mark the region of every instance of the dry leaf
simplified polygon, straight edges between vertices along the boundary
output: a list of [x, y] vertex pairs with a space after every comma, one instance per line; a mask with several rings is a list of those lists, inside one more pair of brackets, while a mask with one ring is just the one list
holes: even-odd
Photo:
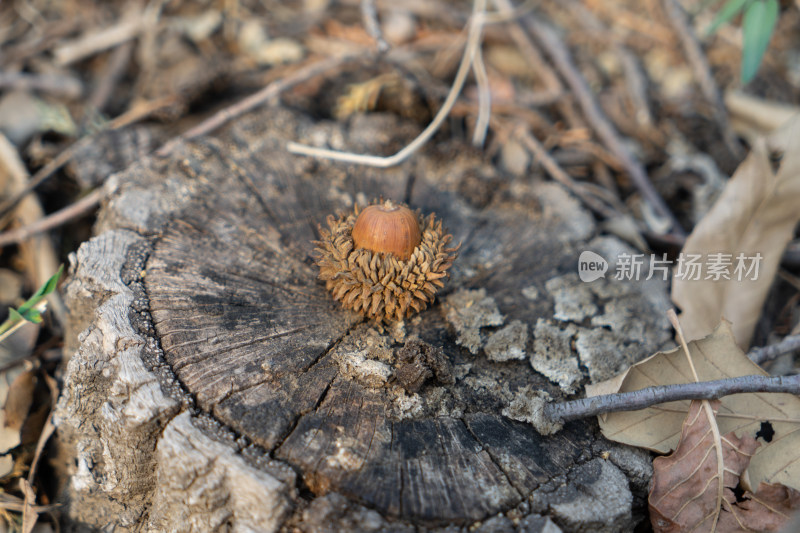
[[[5, 419], [6, 415], [5, 408], [0, 411], [0, 478], [8, 476], [15, 471], [16, 467], [14, 455], [6, 452], [20, 445], [21, 441], [19, 423], [12, 420], [12, 424], [19, 426], [15, 428], [9, 427]], [[21, 365], [12, 368], [0, 375], [0, 400], [4, 405], [9, 393], [10, 384], [14, 382], [19, 375], [25, 372]], [[16, 335], [7, 340], [13, 342], [15, 339]], [[38, 332], [38, 326], [34, 329]], [[25, 328], [19, 331], [25, 331]]]
[[19, 430], [22, 426], [29, 413], [33, 400], [33, 396], [36, 383], [35, 372], [28, 370], [18, 375], [11, 384], [8, 391], [4, 407], [5, 415], [5, 426], [12, 429]]
[[53, 422], [53, 413], [55, 410], [58, 398], [59, 389], [56, 380], [46, 373], [43, 373], [44, 380], [50, 395], [50, 403], [46, 420], [38, 435], [38, 440], [33, 459], [32, 459], [28, 473], [28, 482], [33, 483], [44, 448], [55, 429]]
[[735, 132], [751, 142], [758, 137], [769, 133], [783, 125], [795, 115], [800, 112], [800, 107], [779, 102], [765, 99], [747, 94], [738, 90], [727, 90], [724, 96], [725, 103], [730, 115], [731, 125]]
[[722, 507], [736, 500], [733, 491], [739, 483], [739, 477], [747, 466], [751, 456], [758, 444], [752, 437], [745, 435], [740, 439], [732, 432], [721, 437], [713, 411], [720, 403], [694, 400], [691, 405], [683, 426], [679, 445], [671, 456], [656, 458], [653, 463], [654, 473], [649, 499], [651, 522], [656, 533], [688, 531], [718, 531], [716, 527]]
[[655, 533], [689, 531], [725, 533], [742, 532], [776, 532], [786, 525], [791, 515], [800, 508], [800, 492], [779, 484], [760, 484], [756, 495], [746, 490], [738, 499], [734, 491], [740, 484], [742, 476], [758, 443], [748, 435], [739, 438], [732, 432], [721, 437], [714, 414], [720, 402], [693, 401], [683, 425], [680, 442], [675, 452], [667, 457], [658, 457], [653, 461], [654, 472], [649, 501], [651, 520]]
[[[682, 252], [685, 258], [692, 254], [701, 254], [703, 264], [714, 262], [711, 254], [722, 254], [720, 263], [728, 261], [728, 279], [714, 279], [705, 268], [700, 280], [681, 279], [677, 274], [673, 282], [672, 299], [682, 310], [680, 320], [686, 339], [696, 339], [709, 334], [722, 317], [732, 321], [736, 341], [743, 347], [749, 346], [754, 329], [783, 252], [792, 235], [800, 217], [800, 124], [800, 118], [795, 118], [768, 140], [761, 139], [754, 143], [752, 151], [731, 178], [717, 202], [696, 227], [687, 240]], [[761, 257], [757, 278], [751, 280], [735, 271], [741, 253], [743, 258]], [[778, 173], [773, 172], [769, 157], [769, 148], [779, 148], [785, 151]], [[751, 261], [745, 261], [745, 266], [750, 266]]]
[[800, 510], [800, 492], [779, 484], [761, 484], [755, 494], [746, 491], [740, 500], [721, 514], [717, 530], [724, 533], [757, 531], [762, 532], [778, 532], [786, 525], [790, 517]]
[[[764, 424], [775, 431], [770, 442], [763, 442], [753, 458], [747, 472], [753, 485], [763, 482], [778, 483], [800, 490], [800, 397], [783, 393], [734, 394], [722, 398], [717, 420], [721, 432], [756, 437]], [[677, 446], [683, 420], [688, 409], [689, 401], [662, 404], [640, 411], [608, 413], [598, 417], [601, 429], [606, 438], [634, 446], [648, 448], [665, 454]], [[712, 334], [703, 339], [689, 343], [690, 352], [700, 380], [704, 381], [749, 375], [767, 375], [760, 367], [751, 362], [736, 344], [728, 323], [723, 322]], [[628, 392], [652, 386], [694, 382], [684, 351], [680, 348], [670, 352], [659, 353], [633, 366], [623, 374], [600, 384], [587, 386], [587, 397], [610, 392]]]

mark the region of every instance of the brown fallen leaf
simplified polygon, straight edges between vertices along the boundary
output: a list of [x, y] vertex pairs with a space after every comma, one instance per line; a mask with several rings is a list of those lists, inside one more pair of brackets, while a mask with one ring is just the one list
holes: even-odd
[[33, 401], [33, 396], [36, 383], [35, 371], [27, 370], [17, 376], [9, 387], [4, 407], [5, 415], [5, 426], [12, 429], [19, 430], [27, 417]]
[[[753, 457], [747, 470], [747, 476], [754, 487], [761, 482], [778, 483], [800, 490], [800, 398], [790, 394], [759, 393], [730, 395], [722, 398], [717, 418], [721, 433], [726, 434], [732, 431], [739, 435], [749, 435], [755, 438], [764, 427], [775, 431], [770, 442], [764, 442]], [[615, 441], [667, 454], [678, 445], [682, 424], [689, 407], [689, 401], [662, 404], [639, 411], [607, 413], [598, 417], [601, 429], [605, 437]], [[761, 368], [750, 361], [737, 345], [727, 322], [722, 322], [712, 334], [703, 339], [688, 344], [700, 381], [704, 381], [749, 375], [767, 375]], [[634, 391], [651, 386], [694, 382], [693, 376], [681, 348], [669, 352], [659, 353], [633, 366], [622, 374], [605, 382], [587, 386], [587, 397], [606, 393]]]
[[714, 414], [720, 402], [693, 401], [683, 424], [680, 442], [674, 453], [669, 456], [656, 458], [653, 462], [654, 473], [649, 499], [651, 522], [656, 533], [688, 531], [719, 531], [716, 526], [722, 509], [736, 499], [732, 491], [738, 485], [740, 476], [750, 461], [750, 457], [759, 444], [747, 434], [739, 438], [732, 432], [721, 437]]
[[[754, 142], [752, 151], [729, 181], [718, 200], [689, 236], [682, 251], [684, 258], [699, 254], [703, 268], [698, 280], [684, 279], [695, 276], [676, 276], [673, 281], [672, 300], [682, 311], [680, 319], [687, 340], [700, 338], [709, 333], [723, 317], [731, 321], [736, 340], [743, 347], [749, 347], [754, 329], [784, 250], [791, 238], [800, 216], [800, 126], [800, 118], [796, 117], [766, 139], [762, 138]], [[772, 171], [770, 150], [783, 150], [783, 159], [777, 172]], [[714, 279], [715, 275], [706, 266], [715, 261], [730, 279]], [[757, 278], [752, 272], [748, 277], [746, 269], [755, 263], [749, 258], [757, 258], [760, 253]], [[744, 270], [736, 271], [741, 256]]]
[[[717, 531], [723, 533], [760, 531], [758, 532], [777, 532], [782, 530], [786, 525], [789, 519], [800, 510], [800, 492], [780, 484], [760, 484], [756, 493], [745, 492], [741, 499], [727, 509], [723, 509], [718, 524]], [[787, 533], [794, 530], [788, 529]]]
[[752, 143], [757, 138], [771, 132], [784, 124], [800, 111], [800, 107], [770, 100], [747, 94], [739, 90], [730, 89], [725, 92], [724, 98], [725, 104], [730, 114], [731, 126], [735, 132]]

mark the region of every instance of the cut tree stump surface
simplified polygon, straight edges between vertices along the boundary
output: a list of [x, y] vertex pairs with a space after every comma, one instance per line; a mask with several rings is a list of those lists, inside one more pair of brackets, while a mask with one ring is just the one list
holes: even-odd
[[[572, 422], [554, 436], [540, 436], [531, 426], [502, 414], [540, 388], [559, 399], [589, 381], [604, 379], [658, 349], [670, 339], [664, 311], [668, 304], [664, 282], [616, 282], [612, 262], [607, 278], [585, 285], [577, 279], [577, 256], [588, 248], [608, 257], [631, 250], [612, 237], [597, 237], [593, 220], [565, 190], [534, 175], [512, 179], [487, 162], [480, 153], [452, 141], [433, 145], [404, 165], [387, 171], [294, 157], [283, 149], [288, 139], [372, 152], [413, 137], [414, 127], [381, 114], [354, 120], [350, 132], [331, 122], [313, 123], [303, 115], [278, 108], [249, 115], [216, 136], [181, 145], [169, 158], [147, 158], [109, 180], [109, 199], [99, 217], [96, 236], [74, 255], [67, 293], [72, 321], [66, 340], [72, 355], [56, 417], [61, 443], [77, 457], [66, 493], [73, 528], [100, 528], [113, 523], [124, 529], [168, 531], [290, 531], [414, 531], [478, 527], [483, 531], [618, 531], [629, 529], [650, 477], [648, 454], [603, 440], [594, 421]], [[326, 292], [313, 262], [313, 243], [326, 216], [382, 196], [437, 214], [461, 247], [451, 278], [433, 306], [399, 326], [380, 326], [340, 307]]]

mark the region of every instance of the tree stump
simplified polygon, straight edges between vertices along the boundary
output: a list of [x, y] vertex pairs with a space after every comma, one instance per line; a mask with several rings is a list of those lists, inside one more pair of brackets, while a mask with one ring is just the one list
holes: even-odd
[[[117, 527], [116, 531], [458, 531], [623, 531], [631, 528], [650, 479], [649, 455], [602, 439], [593, 420], [570, 423], [555, 436], [541, 436], [529, 424], [511, 419], [531, 390], [547, 390], [555, 399], [577, 391], [589, 380], [603, 379], [661, 347], [670, 337], [662, 309], [668, 305], [664, 282], [617, 282], [610, 277], [585, 285], [577, 279], [577, 257], [584, 248], [611, 253], [628, 250], [619, 240], [598, 236], [593, 220], [563, 188], [532, 175], [514, 178], [501, 172], [476, 152], [455, 141], [437, 142], [397, 169], [377, 170], [292, 156], [283, 149], [288, 139], [372, 152], [411, 138], [414, 127], [384, 114], [357, 118], [347, 133], [337, 123], [315, 123], [298, 113], [276, 107], [247, 117], [213, 137], [182, 145], [168, 158], [147, 158], [109, 180], [109, 199], [98, 220], [96, 235], [73, 256], [67, 292], [72, 321], [67, 347], [74, 348], [56, 418], [61, 444], [76, 457], [65, 495], [72, 529]], [[399, 326], [380, 326], [338, 306], [318, 280], [312, 244], [326, 216], [383, 195], [440, 217], [461, 248], [447, 285], [433, 306]]]

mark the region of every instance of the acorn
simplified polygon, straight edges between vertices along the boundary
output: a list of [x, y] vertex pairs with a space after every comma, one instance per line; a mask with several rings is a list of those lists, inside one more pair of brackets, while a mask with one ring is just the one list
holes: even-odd
[[321, 239], [315, 242], [316, 262], [320, 269], [319, 279], [324, 280], [328, 291], [345, 307], [361, 313], [369, 318], [387, 322], [407, 318], [433, 303], [436, 292], [444, 286], [444, 281], [460, 247], [447, 247], [452, 237], [443, 230], [441, 220], [436, 220], [434, 213], [424, 217], [419, 210], [413, 211], [405, 205], [386, 200], [377, 202], [361, 210], [356, 206], [352, 212], [335, 217], [331, 214], [327, 219], [328, 230], [320, 226]]

